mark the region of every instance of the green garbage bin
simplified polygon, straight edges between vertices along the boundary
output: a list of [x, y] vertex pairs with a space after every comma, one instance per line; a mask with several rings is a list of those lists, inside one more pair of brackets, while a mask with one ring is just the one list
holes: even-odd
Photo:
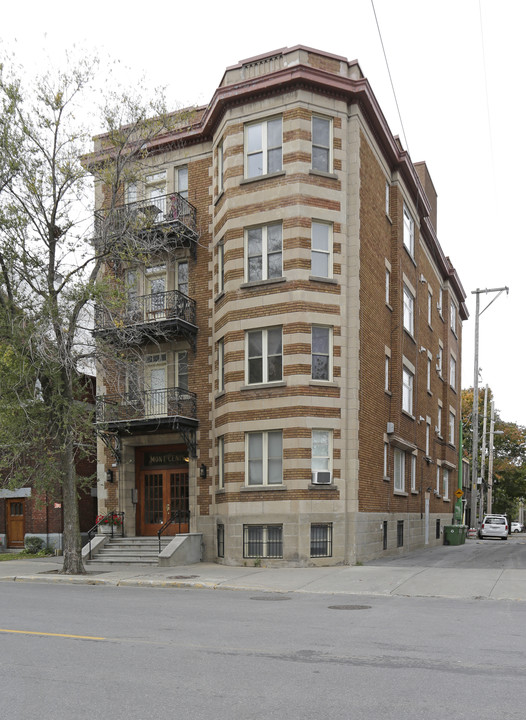
[[459, 545], [464, 544], [466, 535], [465, 527], [458, 525], [444, 525], [444, 545]]

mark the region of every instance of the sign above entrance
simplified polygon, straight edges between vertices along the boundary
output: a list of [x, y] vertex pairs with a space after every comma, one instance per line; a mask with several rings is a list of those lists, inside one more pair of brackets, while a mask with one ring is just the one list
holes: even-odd
[[189, 458], [183, 454], [170, 452], [144, 452], [144, 467], [158, 467], [162, 466], [171, 467], [183, 466], [189, 462]]

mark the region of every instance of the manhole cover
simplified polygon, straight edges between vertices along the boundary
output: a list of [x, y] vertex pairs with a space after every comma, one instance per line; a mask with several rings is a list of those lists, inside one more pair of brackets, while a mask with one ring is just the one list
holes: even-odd
[[279, 601], [290, 600], [291, 598], [286, 596], [278, 595], [263, 595], [259, 596], [255, 596], [250, 598], [251, 600], [262, 601]]
[[328, 606], [330, 607], [327, 609], [340, 610], [361, 610], [370, 609], [371, 607], [372, 606], [364, 605], [336, 605], [332, 606]]
[[197, 575], [175, 575], [177, 576], [172, 576], [167, 579], [182, 579], [180, 580], [189, 579], [194, 579], [200, 577]]

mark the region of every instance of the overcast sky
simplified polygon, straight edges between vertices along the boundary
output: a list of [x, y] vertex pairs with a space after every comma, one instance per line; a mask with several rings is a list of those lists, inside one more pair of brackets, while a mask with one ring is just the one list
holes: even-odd
[[[226, 67], [246, 58], [282, 47], [301, 44], [359, 60], [394, 134], [400, 135], [414, 162], [426, 160], [438, 194], [438, 236], [445, 253], [451, 258], [466, 291], [470, 318], [463, 326], [462, 387], [473, 386], [475, 290], [510, 286], [509, 296], [502, 295], [480, 318], [479, 362], [482, 386], [489, 383], [502, 419], [526, 425], [525, 393], [522, 378], [525, 346], [523, 320], [526, 297], [523, 263], [526, 257], [520, 211], [525, 206], [521, 179], [526, 160], [524, 136], [524, 87], [526, 4], [513, 0], [373, 0], [401, 113], [399, 118], [380, 41], [371, 0], [337, 0], [320, 8], [319, 3], [266, 1], [260, 5], [232, 0], [200, 4], [158, 0], [147, 5], [93, 0], [79, 13], [71, 3], [60, 0], [27, 0], [22, 6], [12, 2], [2, 8], [2, 41], [31, 73], [46, 67], [46, 56], [62, 58], [63, 51], [73, 45], [118, 60], [123, 81], [133, 85], [135, 77], [145, 76], [151, 85], [166, 86], [168, 98], [177, 106], [209, 103]], [[481, 311], [494, 296], [481, 295]]]

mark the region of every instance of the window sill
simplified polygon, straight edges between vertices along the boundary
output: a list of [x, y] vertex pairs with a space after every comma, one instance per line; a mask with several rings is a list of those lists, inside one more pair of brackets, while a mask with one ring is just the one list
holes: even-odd
[[318, 490], [320, 489], [328, 491], [336, 491], [338, 490], [338, 486], [332, 483], [322, 484], [317, 484], [309, 483], [308, 488], [310, 490]]
[[411, 490], [411, 495], [418, 495], [419, 493], [419, 491], [417, 490]]
[[450, 498], [448, 497], [443, 497], [443, 501], [447, 503], [451, 502], [450, 501]]
[[214, 206], [216, 206], [224, 195], [224, 189], [222, 189], [217, 196], [214, 202]]
[[245, 178], [240, 181], [240, 185], [244, 185], [259, 181], [264, 180], [285, 176], [286, 172], [282, 170], [278, 172], [261, 175], [249, 178]]
[[337, 285], [339, 284], [337, 280], [333, 278], [318, 276], [309, 275], [309, 280], [315, 282], [321, 282], [330, 284]]
[[427, 389], [427, 393], [429, 397], [432, 397], [433, 395], [432, 391], [429, 389]]
[[215, 394], [214, 399], [216, 400], [222, 397], [226, 394], [225, 390], [220, 390], [222, 391], [219, 391]]
[[259, 280], [242, 283], [240, 286], [241, 289], [251, 289], [269, 285], [274, 284], [286, 282], [287, 278], [283, 276], [278, 278], [272, 278], [264, 280]]
[[404, 243], [404, 248], [406, 252], [408, 257], [410, 258], [412, 262], [415, 266], [416, 268], [416, 264], [417, 264], [414, 256], [414, 252], [412, 255], [410, 250]]
[[406, 328], [404, 326], [404, 332], [416, 345], [416, 340], [412, 332]]
[[338, 175], [333, 172], [329, 172], [312, 168], [309, 171], [309, 175], [313, 175], [331, 179], [338, 180]]
[[389, 483], [390, 481], [390, 477], [388, 476], [384, 476], [383, 479], [384, 482]]
[[392, 392], [389, 390], [385, 389], [384, 392], [384, 393], [390, 397], [392, 397]]
[[225, 296], [225, 294], [224, 290], [223, 290], [215, 296], [214, 301], [215, 304]]
[[286, 491], [287, 489], [286, 485], [282, 484], [270, 485], [263, 484], [261, 485], [242, 486], [240, 489], [241, 492], [268, 491], [275, 491], [273, 490], [282, 491]]
[[277, 381], [279, 382], [267, 383], [256, 383], [247, 385], [243, 385], [240, 389], [240, 391], [246, 391], [263, 389], [276, 388], [286, 387], [287, 383], [284, 381]]
[[386, 306], [391, 312], [393, 311], [393, 307], [388, 303], [386, 301]]
[[311, 379], [309, 382], [309, 386], [326, 387], [339, 387], [339, 386], [336, 382], [329, 380], [321, 380]]
[[415, 416], [413, 415], [409, 412], [403, 409], [402, 410], [402, 414], [409, 418], [410, 419], [414, 421], [415, 421]]
[[403, 497], [407, 497], [408, 495], [408, 493], [404, 491], [396, 490], [396, 489], [393, 491], [395, 495]]
[[226, 493], [226, 492], [225, 488], [218, 488], [215, 490], [215, 494], [217, 495], [221, 495]]
[[393, 224], [393, 221], [389, 213], [386, 213], [385, 215], [387, 220], [388, 220], [391, 225]]

